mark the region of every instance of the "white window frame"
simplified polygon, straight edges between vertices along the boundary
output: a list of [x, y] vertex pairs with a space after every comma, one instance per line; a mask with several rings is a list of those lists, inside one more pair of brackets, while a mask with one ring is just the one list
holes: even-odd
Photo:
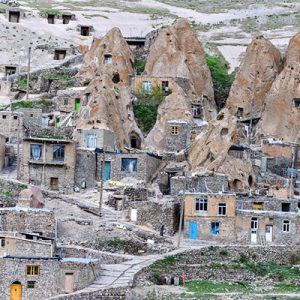
[[[251, 218], [251, 230], [258, 230], [258, 218]], [[255, 226], [252, 226], [253, 225]]]
[[[195, 201], [195, 212], [199, 213], [204, 212], [208, 212], [208, 199], [202, 198], [196, 198]], [[199, 206], [199, 210], [197, 210], [197, 203]], [[202, 209], [200, 208], [202, 205]], [[206, 205], [206, 210], [205, 208]]]
[[[227, 214], [227, 204], [225, 203], [219, 203], [218, 206], [218, 215], [221, 216], [226, 216]], [[221, 211], [223, 213], [220, 213], [220, 209]]]
[[291, 228], [291, 221], [289, 220], [283, 220], [282, 223], [282, 231], [286, 233], [289, 233]]

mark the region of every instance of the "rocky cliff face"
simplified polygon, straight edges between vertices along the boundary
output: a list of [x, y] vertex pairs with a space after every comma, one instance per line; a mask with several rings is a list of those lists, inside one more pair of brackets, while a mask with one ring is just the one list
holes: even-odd
[[143, 142], [143, 136], [135, 121], [132, 108], [132, 103], [130, 91], [130, 85], [131, 81], [130, 77], [133, 73], [133, 64], [134, 58], [132, 53], [124, 38], [123, 38], [119, 29], [114, 28], [101, 40], [95, 39], [90, 50], [85, 57], [86, 64], [78, 73], [77, 78], [82, 84], [87, 86], [82, 97], [83, 101], [79, 114], [77, 122], [77, 128], [82, 129], [94, 129], [107, 128], [113, 130], [115, 134], [117, 146], [121, 149], [130, 146], [130, 136], [134, 136]]
[[198, 172], [206, 174], [213, 172], [220, 173], [228, 175], [230, 190], [237, 191], [241, 191], [245, 188], [247, 188], [253, 184], [255, 180], [255, 175], [252, 169], [251, 162], [246, 150], [244, 151], [238, 148], [233, 147], [237, 141], [240, 128], [239, 122], [227, 109], [223, 109], [214, 120], [209, 123], [208, 130], [203, 136], [199, 136], [195, 141], [189, 155], [189, 163], [192, 172]]
[[174, 85], [172, 92], [161, 104], [158, 110], [158, 115], [156, 123], [154, 127], [148, 136], [146, 143], [149, 148], [153, 148], [159, 150], [163, 150], [165, 146], [165, 139], [167, 124], [169, 120], [179, 119], [192, 121], [192, 101], [201, 103], [203, 119], [207, 121], [216, 116], [216, 106], [214, 101], [213, 88], [210, 72], [206, 64], [203, 48], [196, 35], [191, 28], [187, 20], [179, 20], [174, 25], [166, 27], [160, 31], [151, 46], [144, 73], [149, 76], [184, 78], [185, 84], [183, 85], [176, 79]]
[[232, 86], [226, 106], [232, 113], [245, 118], [261, 114], [265, 101], [266, 94], [269, 90], [282, 68], [281, 54], [277, 48], [269, 41], [262, 36], [257, 36], [252, 41], [250, 45], [248, 46], [245, 57]]
[[274, 82], [266, 98], [266, 104], [262, 119], [257, 132], [258, 139], [265, 137], [273, 137], [282, 139], [288, 142], [299, 142], [300, 136], [300, 74], [300, 33], [292, 38], [288, 47], [286, 54], [286, 61], [284, 69]]

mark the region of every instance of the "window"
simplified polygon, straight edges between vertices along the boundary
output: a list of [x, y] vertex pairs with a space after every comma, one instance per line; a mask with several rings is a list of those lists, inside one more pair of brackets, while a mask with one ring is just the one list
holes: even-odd
[[16, 120], [18, 119], [18, 116], [15, 116], [13, 117], [15, 121]]
[[130, 172], [128, 173], [137, 172], [137, 159], [135, 158], [122, 158], [121, 167], [121, 171]]
[[64, 100], [64, 105], [68, 105], [69, 104], [69, 100], [70, 99], [66, 98]]
[[281, 211], [284, 212], [289, 212], [290, 210], [290, 203], [281, 203]]
[[48, 116], [43, 116], [42, 119], [42, 126], [45, 128], [49, 127], [48, 126], [48, 121], [49, 123], [48, 118]]
[[261, 202], [254, 202], [252, 205], [252, 209], [257, 210], [263, 210], [263, 203]]
[[283, 227], [282, 228], [283, 232], [290, 232], [290, 220], [283, 220]]
[[220, 222], [212, 222], [211, 225], [211, 234], [216, 236], [217, 235], [219, 234], [220, 228]]
[[171, 126], [171, 134], [174, 135], [179, 135], [179, 126]]
[[26, 275], [32, 276], [35, 275], [39, 275], [40, 273], [40, 266], [38, 265], [26, 265]]
[[33, 118], [34, 116], [34, 114], [32, 113], [30, 113], [30, 118]]
[[16, 67], [14, 67], [6, 66], [5, 69], [5, 76], [8, 76], [16, 74]]
[[6, 115], [2, 115], [2, 119], [6, 119]]
[[240, 107], [239, 106], [236, 114], [237, 119], [238, 118], [242, 118], [243, 117], [244, 109]]
[[257, 230], [258, 228], [258, 219], [256, 218], [252, 218], [251, 221], [251, 229], [253, 229]]
[[27, 288], [35, 288], [36, 286], [36, 281], [27, 281]]
[[201, 117], [201, 106], [197, 105], [192, 105], [192, 113], [194, 118], [198, 118]]
[[42, 155], [42, 145], [40, 144], [31, 144], [30, 147], [30, 158], [31, 160], [35, 160], [36, 161], [41, 159]]
[[63, 145], [54, 145], [53, 148], [53, 160], [56, 161], [64, 161], [65, 153], [65, 146]]
[[61, 60], [65, 59], [67, 51], [66, 53], [66, 50], [55, 50], [54, 56], [54, 60]]
[[90, 27], [88, 26], [81, 26], [81, 30], [80, 31], [82, 36], [89, 36], [90, 34]]
[[224, 215], [225, 217], [226, 213], [226, 203], [219, 203], [218, 210], [218, 214], [220, 215]]
[[106, 55], [104, 55], [104, 63], [107, 64], [112, 64], [112, 55], [108, 54]]
[[169, 81], [162, 81], [162, 90], [164, 95], [168, 95], [169, 93]]
[[152, 94], [152, 82], [150, 81], [142, 81], [142, 91], [147, 94]]
[[300, 98], [294, 98], [293, 101], [293, 106], [296, 107], [300, 107]]
[[196, 212], [207, 212], [208, 210], [208, 200], [206, 199], [198, 199], [198, 197], [195, 201], [195, 208]]
[[0, 247], [3, 248], [5, 247], [5, 238], [0, 238]]
[[88, 134], [87, 137], [87, 148], [96, 148], [97, 146], [97, 138], [96, 134]]

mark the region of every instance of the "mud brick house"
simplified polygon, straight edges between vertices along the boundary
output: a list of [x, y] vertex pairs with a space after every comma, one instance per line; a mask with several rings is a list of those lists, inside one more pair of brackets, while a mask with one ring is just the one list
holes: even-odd
[[[11, 143], [17, 143], [18, 138], [18, 133], [20, 137], [21, 139], [23, 136], [23, 114], [19, 112], [3, 111], [1, 112], [0, 113], [0, 134], [4, 135], [9, 142], [9, 139]], [[18, 131], [19, 126], [21, 130], [20, 130], [19, 134]]]
[[103, 178], [105, 181], [110, 180], [114, 180], [119, 181], [127, 177], [131, 177], [145, 182], [149, 182], [151, 178], [155, 173], [158, 169], [162, 162], [162, 157], [152, 154], [144, 152], [130, 153], [106, 152], [104, 156], [102, 149], [96, 149], [97, 155], [97, 179], [100, 180], [101, 173], [103, 161], [103, 157], [105, 156], [104, 172], [104, 176]]
[[49, 136], [47, 137], [28, 137], [23, 140], [23, 155], [21, 165], [22, 178], [24, 182], [31, 183], [37, 185], [41, 185], [53, 191], [58, 191], [71, 192], [74, 187], [74, 177], [76, 158], [76, 148], [73, 140], [62, 137]]
[[201, 239], [206, 240], [220, 240], [235, 241], [235, 219], [236, 215], [235, 211], [236, 207], [236, 198], [234, 194], [212, 193], [186, 193], [184, 202], [185, 208], [185, 236], [193, 240]]

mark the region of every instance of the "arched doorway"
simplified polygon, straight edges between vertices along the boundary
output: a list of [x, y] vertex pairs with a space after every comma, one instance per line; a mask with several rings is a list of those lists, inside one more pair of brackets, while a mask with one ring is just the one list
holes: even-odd
[[134, 132], [133, 131], [130, 135], [130, 144], [131, 148], [137, 149], [141, 149], [141, 140], [139, 136]]
[[17, 282], [13, 282], [10, 287], [10, 300], [22, 300], [22, 286], [20, 282], [16, 281]]

